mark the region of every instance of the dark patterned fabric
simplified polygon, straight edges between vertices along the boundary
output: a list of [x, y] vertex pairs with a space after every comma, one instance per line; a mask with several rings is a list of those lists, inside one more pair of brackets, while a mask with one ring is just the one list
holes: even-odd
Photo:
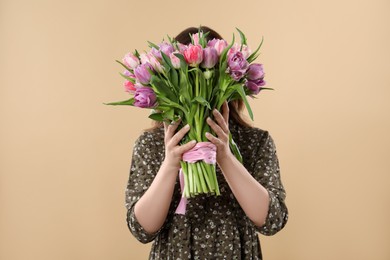
[[279, 164], [274, 142], [269, 132], [255, 127], [249, 128], [240, 125], [229, 119], [229, 127], [233, 137], [239, 148], [244, 160], [244, 165], [248, 171], [256, 180], [266, 188], [270, 196], [269, 210], [265, 225], [258, 227], [248, 218], [236, 200], [219, 167], [217, 166], [217, 178], [220, 189], [221, 196], [203, 195], [188, 199], [187, 210], [185, 215], [174, 214], [181, 197], [179, 180], [177, 176], [175, 189], [167, 218], [161, 229], [152, 234], [146, 232], [136, 219], [134, 212], [134, 205], [149, 187], [158, 171], [164, 158], [164, 129], [160, 128], [147, 132], [143, 132], [136, 141], [134, 145], [129, 178], [125, 194], [125, 205], [127, 209], [127, 226], [136, 239], [143, 243], [153, 242], [151, 248], [149, 259], [262, 259], [262, 255], [258, 233], [269, 236], [275, 234], [284, 227], [288, 219], [288, 212], [285, 202], [286, 193], [281, 182]]

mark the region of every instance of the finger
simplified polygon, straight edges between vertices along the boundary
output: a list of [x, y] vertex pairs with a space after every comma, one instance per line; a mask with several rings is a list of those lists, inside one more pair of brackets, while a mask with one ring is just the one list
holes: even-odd
[[223, 143], [222, 140], [221, 140], [218, 138], [207, 132], [206, 133], [205, 135], [208, 140], [212, 143], [217, 146], [221, 145]]
[[226, 134], [222, 128], [218, 125], [210, 118], [208, 117], [206, 121], [207, 121], [207, 122], [217, 135], [218, 137], [222, 139], [226, 139]]
[[213, 116], [214, 114], [215, 119], [218, 123], [218, 124], [222, 129], [225, 133], [228, 133], [229, 131], [227, 123], [224, 118], [220, 112], [214, 109], [213, 112]]
[[165, 134], [166, 133], [168, 125], [168, 123], [164, 121], [163, 120], [164, 130]]
[[181, 155], [186, 152], [193, 148], [196, 144], [196, 142], [197, 141], [193, 140], [189, 142], [180, 146], [179, 145], [178, 152]]
[[173, 136], [170, 140], [169, 143], [170, 146], [176, 146], [190, 129], [190, 127], [188, 124], [181, 129], [175, 134]]
[[229, 116], [229, 108], [228, 103], [226, 100], [223, 104], [223, 113], [222, 113], [226, 123], [228, 124]]
[[176, 120], [178, 121], [172, 121], [171, 124], [167, 124], [167, 130], [165, 135], [166, 141], [167, 141], [171, 140], [175, 132], [178, 127], [180, 122], [181, 122], [181, 119]]

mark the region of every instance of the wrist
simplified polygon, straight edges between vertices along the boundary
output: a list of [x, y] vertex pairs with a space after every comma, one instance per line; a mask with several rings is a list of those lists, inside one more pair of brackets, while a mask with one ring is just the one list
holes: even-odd
[[181, 168], [180, 161], [179, 163], [175, 162], [172, 162], [172, 161], [168, 159], [164, 159], [164, 161], [162, 163], [161, 168], [163, 168], [168, 172], [173, 172], [177, 173], [180, 169]]
[[227, 151], [224, 155], [220, 156], [220, 158], [217, 162], [219, 166], [221, 169], [225, 168], [228, 163], [235, 159], [236, 159], [234, 155], [229, 151], [231, 150]]

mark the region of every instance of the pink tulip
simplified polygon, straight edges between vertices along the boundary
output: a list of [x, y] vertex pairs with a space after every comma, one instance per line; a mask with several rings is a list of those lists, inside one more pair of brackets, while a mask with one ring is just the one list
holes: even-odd
[[136, 89], [135, 86], [135, 84], [130, 81], [126, 80], [124, 84], [125, 90], [125, 91], [130, 93], [134, 93]]
[[179, 69], [180, 67], [180, 60], [177, 56], [173, 55], [176, 53], [180, 53], [177, 51], [173, 52], [169, 55], [169, 56], [172, 64], [174, 68]]
[[240, 51], [241, 47], [241, 44], [235, 43], [234, 43], [232, 47], [229, 49], [228, 53], [228, 57], [229, 57], [239, 51], [243, 54], [243, 57], [246, 59], [250, 56], [251, 52], [250, 48], [246, 45], [244, 45], [242, 46], [242, 50]]
[[186, 45], [178, 42], [177, 44], [179, 48], [180, 53], [182, 53], [189, 47]]
[[[192, 38], [194, 43], [192, 44], [196, 45], [199, 45], [199, 40], [200, 36], [199, 38], [199, 33], [194, 33], [196, 34], [192, 34]], [[200, 32], [200, 35], [203, 36], [203, 32]]]
[[245, 59], [246, 59], [250, 56], [251, 52], [251, 50], [247, 45], [243, 45], [241, 52], [243, 53]]
[[225, 40], [215, 39], [214, 37], [214, 39], [208, 42], [207, 46], [215, 48], [217, 51], [219, 57], [223, 51], [228, 45], [228, 44]]
[[132, 69], [136, 68], [140, 63], [140, 62], [137, 56], [136, 56], [131, 53], [127, 53], [129, 54], [126, 54], [124, 58], [122, 60], [124, 64], [128, 67]]
[[164, 70], [163, 66], [161, 64], [155, 56], [151, 53], [144, 53], [140, 54], [141, 63], [144, 64], [148, 63], [152, 66], [154, 70], [160, 73], [162, 73]]
[[199, 45], [195, 45], [189, 44], [188, 48], [185, 50], [184, 50], [183, 54], [186, 61], [190, 66], [195, 67], [201, 63], [203, 59], [203, 51], [201, 46]]

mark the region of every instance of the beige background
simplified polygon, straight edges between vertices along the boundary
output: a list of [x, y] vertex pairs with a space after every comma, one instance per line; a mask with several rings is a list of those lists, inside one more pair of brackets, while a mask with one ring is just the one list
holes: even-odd
[[390, 197], [389, 184], [390, 124], [389, 111], [390, 77], [389, 68], [390, 50], [390, 2], [385, 0], [347, 1], [235, 1], [230, 3], [223, 1], [88, 1], [0, 0], [0, 260], [48, 259], [65, 260], [147, 259], [150, 244], [144, 245], [135, 240], [127, 229], [125, 218], [124, 196], [133, 144], [143, 128], [149, 127], [148, 111], [129, 107], [103, 106], [103, 102], [124, 100], [129, 97], [122, 87], [121, 68], [114, 60], [135, 49], [147, 50], [146, 40], [158, 42], [167, 34], [173, 36], [188, 26], [208, 25], [218, 31], [229, 41], [236, 26], [244, 31], [254, 48], [264, 35], [265, 41], [258, 61], [265, 64], [267, 85], [276, 91], [263, 91], [257, 100], [251, 101], [255, 116], [255, 125], [270, 132], [276, 142], [283, 181], [286, 188], [290, 219], [284, 230], [272, 237], [260, 237], [266, 260], [390, 259], [390, 227]]

